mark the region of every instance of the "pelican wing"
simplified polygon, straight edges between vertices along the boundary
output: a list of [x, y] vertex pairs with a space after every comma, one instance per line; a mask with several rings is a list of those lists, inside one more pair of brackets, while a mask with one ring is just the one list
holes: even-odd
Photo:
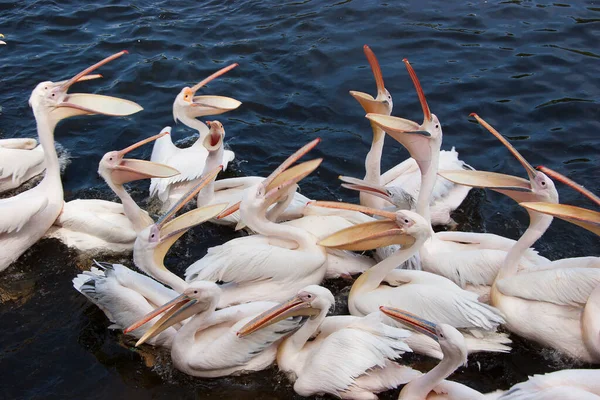
[[[254, 302], [229, 307], [215, 311], [209, 318], [206, 324], [217, 328], [221, 323], [231, 327], [214, 338], [207, 329], [206, 332], [211, 340], [203, 346], [198, 357], [191, 357], [188, 363], [190, 368], [201, 370], [217, 370], [247, 365], [264, 351], [297, 329], [301, 323], [301, 318], [297, 317], [285, 320], [259, 330], [250, 335], [241, 338], [237, 336], [237, 331], [254, 317], [277, 304], [272, 302]], [[202, 341], [202, 335], [206, 325], [197, 333], [197, 340]], [[273, 352], [273, 361], [274, 361], [275, 352]]]
[[45, 196], [40, 196], [32, 195], [30, 191], [26, 191], [16, 196], [4, 199], [0, 199], [0, 234], [5, 233], [9, 233], [15, 231], [20, 231], [23, 227], [31, 218], [45, 209], [48, 203], [48, 198]]
[[552, 303], [559, 305], [580, 306], [585, 305], [591, 293], [600, 282], [600, 269], [594, 268], [562, 268], [529, 272], [524, 271], [510, 277], [502, 279], [496, 283], [498, 289], [505, 295], [536, 301], [540, 301]]
[[552, 261], [546, 264], [542, 264], [528, 268], [528, 272], [543, 270], [555, 269], [564, 268], [600, 268], [600, 257], [587, 256], [589, 257], [582, 257], [568, 258]]
[[381, 181], [385, 187], [390, 184], [394, 185], [393, 181], [403, 175], [412, 174], [420, 175], [419, 166], [413, 158], [409, 158], [395, 166], [381, 175]]
[[531, 377], [527, 381], [516, 384], [509, 390], [497, 399], [500, 400], [544, 400], [548, 399], [581, 400], [597, 400], [600, 393], [600, 370], [594, 369], [585, 370], [579, 369], [568, 369], [545, 374], [535, 375]]
[[[161, 285], [157, 282], [143, 275], [130, 270], [122, 265], [114, 264], [105, 271], [101, 271], [94, 267], [91, 271], [82, 273], [73, 279], [73, 286], [101, 309], [113, 324], [112, 328], [123, 329], [136, 322], [157, 307], [177, 296], [177, 293]], [[175, 329], [171, 327], [148, 342], [155, 345], [170, 345], [176, 333]], [[152, 322], [144, 325], [130, 334], [139, 339], [160, 317], [156, 317]]]
[[31, 169], [37, 168], [43, 171], [44, 154], [43, 149], [39, 146], [32, 150], [27, 150], [7, 148], [0, 147], [0, 179], [11, 179], [13, 183], [20, 185]]
[[72, 231], [84, 233], [104, 240], [111, 243], [133, 243], [136, 238], [136, 233], [129, 219], [125, 216], [122, 204], [108, 201], [91, 199], [78, 199], [65, 203], [63, 211], [54, 224]]
[[[343, 392], [351, 390], [360, 378], [366, 375], [377, 374], [377, 370], [389, 367], [390, 362], [398, 358], [405, 352], [411, 351], [404, 341], [411, 334], [407, 330], [391, 327], [380, 322], [379, 315], [374, 314], [358, 319], [354, 318], [348, 326], [332, 333], [325, 337], [319, 345], [314, 347], [308, 356], [307, 361], [298, 377], [295, 387], [300, 386], [311, 386], [315, 389], [315, 393], [323, 392], [338, 395]], [[394, 387], [407, 381], [401, 374], [378, 374], [381, 379], [379, 383], [379, 391]]]
[[324, 261], [324, 257], [310, 253], [293, 250], [273, 244], [271, 239], [261, 235], [255, 235], [234, 239], [222, 245], [209, 248], [206, 256], [192, 264], [185, 272], [186, 281], [203, 280], [242, 283], [271, 279], [277, 281], [293, 281], [301, 278], [311, 273], [311, 268], [320, 268]]

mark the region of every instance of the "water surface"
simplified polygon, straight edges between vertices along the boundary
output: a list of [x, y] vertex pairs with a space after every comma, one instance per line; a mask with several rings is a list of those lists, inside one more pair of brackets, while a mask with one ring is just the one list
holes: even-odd
[[[420, 105], [401, 59], [408, 57], [420, 78], [431, 108], [444, 125], [444, 150], [456, 146], [463, 160], [478, 169], [524, 176], [522, 168], [492, 136], [467, 116], [475, 111], [508, 137], [533, 165], [547, 165], [599, 193], [600, 100], [599, 67], [600, 7], [596, 2], [504, 1], [453, 2], [297, 1], [145, 1], [127, 4], [116, 1], [92, 4], [68, 5], [56, 1], [0, 2], [0, 28], [8, 45], [0, 48], [0, 137], [35, 137], [35, 121], [26, 100], [39, 81], [64, 79], [108, 55], [126, 48], [131, 53], [102, 69], [104, 80], [80, 84], [75, 90], [119, 96], [140, 103], [146, 110], [127, 118], [88, 117], [64, 121], [56, 130], [56, 139], [69, 151], [72, 159], [63, 176], [66, 198], [116, 198], [96, 173], [99, 158], [107, 151], [119, 149], [173, 125], [173, 138], [184, 141], [195, 133], [172, 120], [171, 104], [182, 86], [194, 84], [228, 63], [238, 62], [241, 66], [209, 85], [203, 93], [231, 96], [243, 102], [239, 109], [218, 117], [227, 130], [226, 144], [237, 153], [230, 175], [265, 175], [301, 145], [318, 136], [323, 141], [312, 154], [326, 159], [318, 171], [303, 182], [302, 192], [312, 198], [357, 201], [356, 195], [339, 187], [337, 175], [362, 176], [372, 132], [362, 110], [347, 91], [358, 90], [375, 94], [375, 84], [361, 47], [368, 43], [378, 56], [395, 105], [393, 114], [421, 122]], [[0, 276], [0, 325], [0, 398], [172, 399], [297, 399], [288, 381], [274, 368], [259, 374], [213, 380], [190, 379], [172, 368], [167, 353], [146, 361], [121, 334], [108, 331], [109, 320], [70, 285], [77, 270], [89, 268], [90, 261], [54, 241], [42, 241]], [[483, 391], [509, 387], [532, 374], [573, 366], [550, 352], [515, 337], [515, 350], [510, 355], [476, 355], [451, 378]], [[527, 228], [527, 214], [506, 197], [475, 190], [455, 215], [460, 229], [492, 232], [516, 239]], [[557, 220], [536, 246], [549, 259], [600, 254], [599, 242], [591, 233]], [[177, 274], [206, 253], [206, 249], [237, 236], [229, 229], [205, 226], [193, 230], [174, 249], [166, 262]], [[383, 163], [386, 169], [407, 158], [407, 151], [388, 137]], [[592, 208], [582, 197], [557, 183], [562, 202]], [[348, 282], [328, 282], [342, 303], [335, 310], [343, 313]], [[135, 199], [145, 204], [147, 183], [133, 185]], [[410, 356], [418, 367], [431, 368], [432, 361]], [[148, 158], [152, 148], [146, 147], [134, 155]], [[130, 257], [106, 259], [132, 265]], [[381, 398], [397, 398], [397, 389], [384, 394]]]

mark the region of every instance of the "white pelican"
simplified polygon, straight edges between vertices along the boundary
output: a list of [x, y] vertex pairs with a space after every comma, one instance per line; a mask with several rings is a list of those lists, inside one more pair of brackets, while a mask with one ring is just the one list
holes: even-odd
[[[366, 174], [364, 180], [347, 177], [340, 177], [347, 183], [342, 186], [357, 190], [364, 184], [372, 190], [361, 190], [360, 197], [360, 203], [366, 206], [380, 209], [390, 206], [395, 206], [402, 209], [414, 209], [415, 200], [418, 196], [421, 179], [418, 165], [412, 157], [408, 159], [381, 175], [380, 167], [385, 133], [380, 126], [372, 122], [373, 138], [371, 148], [365, 159]], [[433, 225], [450, 225], [455, 224], [450, 215], [462, 202], [471, 188], [458, 186], [439, 178], [435, 182], [430, 199], [432, 214], [431, 221]], [[375, 55], [369, 47], [365, 44], [364, 51], [373, 72], [377, 86], [377, 98], [365, 93], [354, 91], [349, 92], [357, 100], [366, 112], [389, 116], [392, 112], [393, 104], [392, 98], [385, 86], [379, 63]], [[458, 154], [453, 147], [452, 151], [439, 151], [439, 164], [444, 169], [452, 169], [461, 170], [466, 167], [465, 163], [458, 159]], [[423, 93], [415, 73], [406, 59], [404, 61], [422, 103], [426, 105]], [[389, 192], [391, 196], [381, 198], [379, 191]], [[430, 113], [428, 108], [422, 107], [427, 120]]]
[[[112, 324], [108, 328], [123, 330], [134, 323], [160, 305], [178, 296], [177, 292], [142, 274], [135, 272], [121, 264], [95, 263], [101, 269], [93, 267], [90, 270], [77, 275], [73, 280], [73, 287], [85, 296], [103, 311]], [[153, 338], [150, 343], [157, 346], [170, 347], [176, 332], [174, 327]], [[143, 327], [131, 332], [132, 337], [141, 338], [149, 327]]]
[[44, 179], [35, 187], [16, 196], [0, 200], [0, 267], [0, 271], [5, 269], [42, 236], [57, 218], [64, 204], [59, 162], [54, 146], [53, 134], [56, 124], [61, 120], [72, 116], [98, 114], [121, 116], [130, 115], [142, 109], [138, 104], [113, 97], [91, 94], [70, 94], [66, 91], [83, 76], [126, 53], [122, 51], [113, 55], [86, 69], [65, 82], [41, 82], [32, 92], [29, 103], [33, 110], [36, 121], [40, 143], [44, 149], [46, 172]]
[[[510, 239], [487, 233], [447, 232], [433, 233], [420, 250], [421, 266], [423, 270], [441, 275], [453, 281], [460, 286], [478, 291], [477, 286], [481, 286], [484, 297], [493, 281], [507, 253], [516, 242]], [[418, 80], [415, 75], [413, 80], [417, 89], [425, 117], [422, 125], [401, 118], [368, 113], [367, 118], [379, 126], [407, 148], [419, 166], [422, 177], [420, 190], [416, 205], [416, 212], [430, 222], [430, 212], [429, 201], [435, 184], [439, 161], [439, 151], [442, 140], [442, 131], [437, 117], [430, 112]], [[549, 262], [546, 258], [538, 255], [533, 249], [527, 249], [523, 262], [527, 265], [536, 265]], [[459, 176], [464, 172], [478, 172], [474, 171], [453, 170], [448, 172]]]
[[[469, 331], [469, 350], [473, 352], [478, 351], [508, 352], [511, 348], [503, 344], [511, 342], [506, 335], [495, 333], [496, 327], [505, 321], [500, 312], [492, 306], [478, 302], [478, 295], [462, 289], [446, 278], [423, 271], [412, 271], [396, 268], [415, 254], [429, 238], [431, 234], [431, 228], [428, 222], [415, 212], [404, 210], [395, 213], [343, 203], [315, 202], [319, 205], [351, 209], [385, 217], [385, 219], [348, 228], [319, 241], [319, 245], [341, 249], [362, 251], [392, 244], [401, 244], [401, 249], [365, 272], [353, 283], [348, 299], [348, 307], [352, 315], [363, 316], [377, 311], [380, 305], [400, 307], [423, 316]], [[422, 335], [414, 335], [406, 341], [414, 351], [438, 358], [441, 356], [439, 347], [433, 342]]]
[[78, 199], [66, 202], [59, 216], [45, 236], [59, 239], [69, 246], [85, 252], [101, 251], [111, 253], [128, 252], [132, 250], [137, 233], [154, 222], [147, 212], [141, 209], [127, 192], [123, 184], [137, 180], [158, 177], [168, 177], [177, 175], [178, 171], [166, 165], [135, 159], [125, 159], [125, 155], [143, 145], [167, 134], [162, 133], [138, 142], [120, 151], [112, 151], [105, 154], [99, 164], [98, 173], [121, 200], [121, 204], [105, 200], [89, 199]]
[[558, 371], [541, 375], [535, 375], [527, 381], [517, 384], [507, 391], [498, 390], [491, 393], [483, 394], [460, 383], [444, 380], [458, 368], [467, 363], [467, 354], [465, 340], [461, 333], [451, 326], [446, 324], [437, 324], [405, 311], [389, 307], [380, 307], [383, 313], [400, 322], [407, 325], [439, 342], [444, 354], [443, 360], [429, 372], [414, 379], [401, 390], [398, 400], [479, 400], [488, 399], [511, 400], [600, 400], [600, 370], [579, 370], [575, 369]]
[[[188, 201], [183, 201], [166, 214], [155, 224], [141, 232], [139, 236], [148, 235], [155, 249], [151, 256], [156, 256], [156, 263], [147, 263], [142, 270], [163, 283], [172, 286], [175, 290], [167, 288], [148, 276], [133, 271], [119, 264], [95, 263], [103, 269], [94, 268], [90, 271], [79, 274], [73, 281], [74, 287], [88, 298], [102, 310], [113, 324], [111, 328], [124, 329], [132, 325], [156, 308], [179, 295], [187, 286], [180, 278], [166, 270], [162, 262], [165, 254], [169, 247], [190, 228], [212, 218], [224, 210], [225, 205], [213, 205], [190, 211], [176, 218], [175, 213]], [[153, 338], [151, 344], [170, 347], [175, 332], [172, 328]], [[184, 198], [188, 200], [194, 197], [205, 184], [208, 179], [214, 179], [215, 172], [211, 177], [201, 182]], [[150, 327], [146, 326], [126, 332], [140, 339]], [[185, 285], [177, 286], [176, 278]]]
[[[42, 146], [33, 138], [12, 138], [8, 139], [0, 139], [0, 193], [8, 191], [17, 188], [31, 179], [41, 174], [45, 170], [44, 159], [44, 151]], [[103, 76], [99, 74], [90, 74], [78, 78], [77, 82], [96, 79]], [[67, 82], [63, 81], [60, 84]]]
[[130, 328], [136, 328], [161, 313], [166, 311], [165, 315], [150, 328], [136, 344], [137, 347], [167, 329], [191, 317], [177, 332], [173, 340], [171, 355], [173, 365], [186, 374], [199, 377], [211, 378], [259, 371], [269, 367], [275, 360], [279, 343], [286, 336], [297, 329], [301, 321], [301, 317], [294, 317], [281, 321], [256, 335], [244, 338], [238, 337], [237, 331], [255, 316], [277, 305], [272, 302], [252, 302], [216, 310], [222, 290], [214, 282], [198, 281], [189, 284], [182, 294], [143, 318]]
[[[198, 194], [197, 201], [198, 207], [216, 203], [227, 203], [230, 207], [242, 200], [246, 191], [264, 181], [263, 177], [250, 176], [250, 177], [229, 178], [211, 182]], [[206, 121], [209, 128], [209, 134], [204, 140], [203, 144], [208, 153], [204, 167], [203, 175], [222, 165], [224, 154], [224, 143], [225, 131], [222, 124], [216, 121]], [[273, 206], [267, 214], [268, 219], [272, 221], [293, 219], [302, 216], [303, 210], [309, 199], [294, 190], [291, 195], [287, 196], [279, 203]], [[237, 229], [241, 229], [239, 210], [225, 217], [210, 222], [225, 225], [237, 225]]]
[[[234, 239], [222, 245], [208, 249], [207, 255], [187, 268], [185, 274], [187, 282], [198, 280], [221, 281], [226, 283], [219, 308], [235, 303], [262, 300], [280, 301], [290, 296], [306, 285], [320, 283], [325, 275], [327, 259], [325, 249], [317, 244], [317, 239], [305, 230], [272, 222], [266, 218], [267, 208], [282, 196], [289, 194], [288, 189], [317, 168], [323, 159], [313, 160], [288, 168], [297, 160], [313, 148], [320, 140], [315, 139], [288, 158], [265, 180], [247, 191], [239, 209], [243, 220], [248, 227], [259, 234]], [[237, 209], [237, 205], [232, 207], [222, 214], [226, 216], [231, 211]]]
[[[180, 175], [166, 179], [152, 179], [150, 189], [150, 196], [157, 196], [162, 204], [161, 211], [166, 211], [185, 193], [197, 183], [203, 171], [208, 152], [204, 145], [210, 130], [205, 124], [197, 119], [198, 117], [221, 114], [239, 107], [242, 103], [232, 98], [220, 96], [194, 96], [197, 91], [212, 80], [235, 68], [238, 64], [234, 63], [218, 71], [191, 88], [187, 87], [183, 88], [176, 98], [173, 104], [173, 115], [176, 122], [179, 120], [189, 127], [197, 130], [199, 134], [197, 141], [190, 147], [182, 149], [174, 145], [170, 136], [168, 135], [156, 141], [151, 156], [151, 161], [168, 165], [180, 171]], [[226, 150], [218, 164], [226, 168], [228, 163], [234, 159], [234, 152]], [[167, 127], [163, 130], [171, 131], [171, 127]]]
[[42, 173], [45, 169], [44, 162], [44, 154], [43, 147], [37, 143], [36, 139], [28, 138], [21, 139], [0, 139], [0, 193], [14, 189], [30, 179]]
[[[600, 329], [600, 322], [596, 311], [600, 309], [600, 268], [590, 267], [589, 258], [565, 260], [528, 269], [519, 270], [519, 262], [525, 251], [541, 237], [551, 224], [553, 212], [561, 212], [564, 208], [553, 209], [558, 201], [558, 194], [551, 179], [542, 172], [536, 170], [513, 148], [512, 153], [517, 157], [528, 172], [529, 180], [504, 175], [487, 173], [484, 177], [474, 171], [467, 171], [463, 173], [469, 183], [484, 187], [490, 187], [512, 198], [518, 202], [527, 202], [531, 197], [529, 192], [546, 193], [547, 201], [545, 210], [529, 206], [530, 226], [507, 254], [491, 289], [490, 303], [505, 313], [506, 327], [514, 333], [557, 350], [573, 358], [587, 362], [600, 362], [600, 343], [597, 339]], [[590, 214], [580, 213], [576, 208], [570, 218], [589, 224], [595, 222], [585, 220]], [[477, 120], [496, 135], [502, 136], [476, 115]], [[549, 216], [544, 212], [550, 210]]]
[[[313, 284], [302, 289], [291, 299], [258, 316], [240, 329], [237, 335], [245, 339], [251, 338], [273, 324], [293, 316], [302, 316], [309, 317], [302, 327], [283, 341], [277, 354], [278, 367], [294, 384], [294, 391], [302, 396], [309, 396], [327, 394], [344, 399], [377, 399], [376, 393], [396, 387], [411, 380], [416, 374], [412, 368], [403, 366], [394, 361], [404, 353], [412, 351], [403, 341], [411, 334], [407, 331], [382, 324], [378, 312], [362, 318], [348, 316], [335, 316], [333, 326], [319, 332], [320, 327], [327, 322], [326, 314], [336, 301], [328, 289]], [[316, 339], [309, 341], [316, 334]]]

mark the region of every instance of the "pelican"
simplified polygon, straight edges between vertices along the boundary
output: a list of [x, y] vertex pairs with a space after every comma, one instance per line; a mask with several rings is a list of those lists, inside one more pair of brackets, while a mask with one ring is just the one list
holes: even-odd
[[137, 104], [129, 101], [107, 96], [90, 94], [70, 94], [66, 91], [82, 77], [126, 53], [122, 51], [111, 56], [84, 70], [67, 81], [54, 83], [49, 81], [38, 84], [32, 93], [29, 102], [33, 110], [36, 121], [40, 144], [44, 149], [45, 177], [36, 187], [10, 198], [0, 200], [0, 246], [3, 250], [0, 254], [0, 271], [5, 269], [39, 239], [43, 236], [61, 212], [64, 203], [58, 158], [54, 146], [54, 129], [60, 120], [79, 115], [100, 114], [118, 116], [130, 115], [143, 109]]
[[381, 306], [381, 311], [388, 316], [399, 322], [407, 325], [439, 342], [445, 357], [437, 366], [427, 373], [414, 379], [401, 390], [398, 400], [472, 400], [495, 399], [505, 400], [548, 399], [579, 400], [600, 400], [600, 370], [564, 370], [531, 377], [528, 381], [517, 384], [507, 391], [498, 390], [487, 394], [483, 394], [460, 383], [444, 380], [458, 368], [467, 362], [467, 354], [465, 340], [461, 333], [451, 326], [446, 324], [437, 324], [405, 311], [389, 307]]
[[[168, 165], [180, 171], [180, 175], [166, 179], [152, 179], [150, 187], [150, 197], [157, 196], [162, 204], [162, 213], [167, 210], [185, 193], [198, 182], [204, 169], [206, 159], [209, 151], [203, 146], [209, 134], [209, 129], [205, 124], [197, 119], [198, 117], [221, 114], [238, 108], [242, 103], [232, 98], [220, 96], [194, 96], [197, 91], [212, 80], [235, 68], [238, 64], [234, 63], [214, 73], [191, 88], [187, 87], [183, 88], [176, 98], [173, 104], [173, 116], [176, 122], [179, 120], [189, 127], [197, 130], [199, 134], [197, 141], [190, 147], [182, 149], [174, 145], [170, 134], [156, 141], [151, 156], [151, 161]], [[234, 159], [233, 151], [225, 150], [222, 159], [218, 162], [226, 168], [228, 163]], [[171, 127], [167, 127], [163, 130], [171, 131]]]
[[[600, 362], [600, 343], [597, 339], [600, 328], [600, 321], [597, 317], [597, 311], [600, 307], [600, 268], [589, 268], [589, 258], [562, 261], [528, 269], [519, 270], [519, 262], [525, 251], [537, 241], [549, 227], [553, 218], [552, 214], [558, 200], [558, 194], [552, 180], [544, 173], [533, 168], [514, 148], [513, 153], [525, 168], [529, 176], [529, 181], [519, 178], [497, 174], [493, 174], [474, 176], [474, 172], [464, 171], [464, 183], [485, 187], [490, 187], [501, 192], [519, 202], [529, 202], [531, 198], [530, 192], [545, 193], [547, 207], [551, 212], [546, 214], [544, 209], [527, 208], [531, 225], [507, 254], [492, 286], [490, 294], [490, 303], [504, 313], [507, 328], [514, 333], [548, 347], [554, 348], [571, 357], [586, 362]], [[574, 213], [570, 219], [593, 225], [594, 220], [585, 220], [590, 215]], [[501, 135], [479, 117], [475, 116], [479, 122], [496, 135]]]
[[[468, 288], [480, 293], [484, 299], [507, 253], [516, 242], [500, 236], [486, 233], [450, 232], [432, 233], [431, 238], [424, 244], [419, 253], [423, 270], [444, 276], [464, 288]], [[408, 61], [405, 61], [417, 89], [425, 117], [423, 124], [419, 125], [415, 122], [396, 117], [374, 114], [367, 114], [367, 118], [380, 127], [407, 148], [419, 166], [422, 178], [415, 211], [431, 222], [429, 203], [436, 179], [439, 162], [439, 151], [442, 140], [442, 130], [438, 119], [430, 111], [418, 80]], [[523, 260], [528, 265], [546, 264], [549, 260], [539, 255], [532, 249], [528, 249]], [[459, 176], [464, 172], [477, 172], [473, 171], [455, 170], [450, 172]]]
[[[341, 231], [321, 240], [318, 245], [339, 249], [362, 251], [390, 244], [398, 244], [402, 246], [400, 250], [363, 273], [353, 284], [348, 299], [348, 307], [352, 315], [363, 316], [377, 311], [380, 305], [401, 307], [432, 319], [469, 331], [469, 350], [506, 352], [511, 350], [505, 343], [511, 343], [506, 335], [495, 333], [497, 326], [505, 321], [498, 309], [479, 302], [477, 294], [462, 289], [446, 278], [423, 271], [412, 271], [395, 268], [416, 254], [431, 235], [431, 228], [428, 222], [417, 213], [404, 210], [395, 213], [344, 203], [315, 202], [319, 205], [351, 209], [384, 217], [383, 220], [354, 226]], [[438, 358], [442, 355], [438, 345], [422, 335], [414, 335], [406, 341], [414, 351]]]
[[44, 163], [44, 154], [43, 147], [37, 143], [37, 139], [29, 138], [15, 139], [0, 139], [0, 193], [15, 189], [27, 181], [43, 172], [45, 168]]
[[[265, 178], [253, 176], [249, 177], [224, 179], [210, 182], [197, 196], [197, 206], [201, 207], [209, 204], [220, 203], [226, 203], [232, 206], [243, 198], [247, 190], [263, 182]], [[223, 159], [225, 130], [220, 121], [206, 121], [209, 128], [209, 134], [204, 141], [204, 146], [208, 153], [202, 175], [211, 172], [220, 165]], [[294, 191], [267, 213], [267, 217], [274, 222], [279, 219], [286, 220], [296, 218], [302, 215], [302, 208], [311, 200], [296, 192], [294, 187]], [[241, 228], [239, 212], [237, 211], [223, 218], [211, 221], [218, 224], [237, 225], [237, 229]]]
[[[9, 139], [0, 139], [0, 193], [6, 192], [17, 188], [26, 182], [43, 173], [45, 169], [44, 160], [44, 148], [33, 138], [11, 138]], [[101, 74], [88, 74], [77, 79], [78, 82], [102, 78]], [[65, 83], [66, 81], [60, 82]]]
[[[376, 393], [393, 388], [409, 381], [415, 376], [415, 371], [394, 361], [410, 349], [403, 341], [410, 335], [406, 330], [392, 327], [381, 323], [378, 313], [361, 318], [349, 316], [333, 316], [335, 323], [319, 333], [321, 326], [327, 323], [326, 315], [336, 301], [328, 289], [315, 285], [310, 285], [299, 291], [295, 296], [258, 316], [239, 329], [238, 334], [242, 339], [250, 338], [276, 323], [292, 316], [300, 316], [309, 317], [302, 327], [283, 341], [277, 354], [278, 367], [294, 384], [294, 391], [302, 396], [309, 396], [327, 394], [344, 399], [377, 399]], [[316, 339], [309, 341], [316, 334]]]
[[154, 222], [147, 212], [141, 209], [127, 192], [123, 184], [137, 180], [158, 177], [170, 177], [178, 174], [177, 170], [165, 165], [141, 160], [123, 158], [130, 152], [165, 135], [165, 132], [138, 142], [120, 151], [112, 151], [105, 154], [99, 164], [98, 173], [121, 200], [121, 204], [109, 201], [93, 199], [79, 199], [66, 202], [59, 216], [45, 236], [59, 239], [69, 246], [85, 252], [100, 251], [112, 253], [128, 252], [132, 250], [137, 233]]
[[[152, 264], [142, 270], [152, 276], [151, 278], [119, 264], [95, 263], [98, 267], [77, 275], [73, 280], [73, 286], [101, 309], [112, 323], [111, 328], [124, 329], [130, 326], [161, 305], [177, 297], [188, 286], [180, 287], [176, 283], [177, 276], [167, 271], [162, 263], [164, 255], [170, 246], [189, 229], [214, 217], [225, 209], [225, 205], [213, 205], [190, 211], [176, 218], [173, 217], [181, 207], [200, 190], [204, 187], [209, 179], [213, 179], [216, 173], [203, 180], [185, 196], [183, 201], [177, 204], [155, 224], [139, 233], [138, 237], [148, 237], [158, 249], [152, 256], [160, 254], [160, 249], [165, 249], [160, 260], [160, 265]], [[170, 347], [175, 333], [174, 327], [153, 336], [149, 343], [159, 346]], [[136, 338], [141, 338], [150, 328], [149, 325], [126, 331]], [[136, 250], [134, 247], [134, 260], [139, 267], [136, 257]], [[170, 285], [173, 289], [168, 288], [162, 284]]]
[[[348, 177], [340, 177], [346, 183], [342, 186], [352, 189], [362, 188], [360, 195], [360, 204], [373, 208], [383, 208], [391, 206], [395, 206], [401, 209], [414, 209], [415, 200], [418, 195], [421, 178], [418, 165], [412, 157], [408, 159], [381, 175], [380, 167], [385, 133], [380, 126], [372, 122], [373, 138], [371, 148], [365, 159], [365, 168], [366, 172], [364, 180]], [[462, 202], [471, 188], [458, 186], [439, 178], [435, 183], [430, 199], [432, 211], [432, 224], [437, 225], [450, 225], [455, 224], [450, 215]], [[368, 94], [350, 90], [351, 95], [356, 99], [366, 112], [389, 116], [392, 112], [393, 104], [392, 96], [385, 87], [380, 65], [375, 55], [368, 45], [364, 45], [364, 51], [375, 78], [377, 89], [377, 97], [375, 98]], [[439, 164], [445, 169], [463, 170], [467, 165], [458, 158], [458, 154], [453, 147], [451, 151], [442, 150], [439, 154]], [[405, 62], [420, 99], [424, 102], [424, 97], [417, 78], [409, 63]], [[380, 192], [391, 194], [382, 198]]]
[[259, 371], [269, 367], [275, 360], [278, 345], [283, 338], [298, 328], [301, 321], [301, 317], [293, 317], [279, 322], [251, 337], [241, 338], [236, 333], [240, 328], [254, 317], [276, 305], [272, 302], [252, 302], [216, 310], [222, 291], [215, 282], [197, 281], [189, 284], [182, 294], [147, 315], [130, 328], [136, 328], [163, 312], [167, 313], [153, 325], [136, 344], [137, 347], [173, 326], [191, 317], [177, 332], [174, 338], [171, 353], [172, 362], [175, 367], [186, 374], [199, 377], [212, 378]]
[[[265, 180], [247, 191], [239, 207], [242, 219], [251, 229], [259, 234], [234, 239], [222, 245], [210, 248], [206, 256], [192, 264], [185, 273], [187, 283], [197, 280], [222, 281], [226, 283], [219, 307], [223, 307], [234, 303], [260, 300], [279, 301], [289, 297], [306, 285], [320, 283], [325, 276], [327, 256], [324, 248], [317, 245], [317, 239], [305, 230], [272, 222], [266, 218], [267, 208], [282, 196], [288, 195], [290, 187], [316, 169], [323, 159], [317, 159], [302, 163], [290, 168], [291, 165], [318, 144], [319, 139], [315, 139], [292, 155]], [[225, 211], [221, 216], [226, 216], [238, 207], [237, 205]]]

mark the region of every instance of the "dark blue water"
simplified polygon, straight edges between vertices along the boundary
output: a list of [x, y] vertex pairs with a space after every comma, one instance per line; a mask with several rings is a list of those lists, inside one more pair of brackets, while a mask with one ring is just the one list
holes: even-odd
[[[339, 188], [338, 174], [361, 176], [372, 133], [360, 107], [347, 91], [355, 89], [375, 94], [374, 81], [361, 47], [369, 43], [381, 62], [386, 84], [394, 99], [394, 115], [420, 121], [422, 116], [415, 91], [401, 60], [407, 56], [420, 78], [431, 108], [444, 125], [444, 149], [456, 146], [462, 159], [478, 169], [525, 176], [521, 167], [495, 139], [467, 116], [475, 111], [509, 138], [533, 165], [544, 164], [599, 193], [600, 68], [600, 6], [597, 2], [555, 3], [548, 1], [407, 2], [341, 1], [337, 2], [221, 1], [146, 1], [130, 4], [65, 5], [55, 1], [0, 2], [0, 29], [9, 45], [0, 47], [0, 137], [30, 137], [36, 134], [33, 116], [27, 102], [32, 89], [40, 80], [62, 80], [108, 55], [126, 48], [131, 53], [101, 69], [105, 79], [79, 85], [74, 91], [89, 91], [132, 99], [146, 110], [128, 118], [87, 117], [65, 121], [56, 129], [56, 138], [73, 156], [63, 176], [67, 200], [79, 197], [115, 198], [95, 172], [101, 155], [158, 132], [172, 123], [171, 104], [180, 89], [235, 61], [241, 66], [209, 85], [203, 93], [231, 96], [244, 103], [238, 110], [219, 117], [227, 132], [226, 141], [237, 157], [232, 173], [242, 175], [268, 174], [285, 156], [317, 135], [324, 140], [312, 154], [326, 158], [320, 169], [303, 183], [302, 192], [313, 198], [357, 201], [356, 195]], [[89, 261], [54, 241], [42, 241], [0, 276], [0, 398], [173, 399], [289, 399], [295, 396], [287, 380], [273, 369], [256, 375], [208, 381], [188, 378], [171, 367], [168, 354], [158, 353], [150, 368], [124, 337], [107, 330], [108, 319], [70, 286], [79, 268], [89, 268]], [[517, 339], [511, 355], [470, 357], [469, 366], [451, 377], [483, 391], [506, 388], [532, 374], [573, 366], [548, 351]], [[474, 191], [456, 214], [460, 229], [492, 232], [515, 238], [527, 227], [527, 214], [510, 200], [497, 194]], [[599, 241], [591, 233], [557, 220], [536, 246], [549, 258], [600, 254]], [[176, 245], [166, 263], [179, 274], [208, 248], [236, 236], [229, 229], [201, 226]], [[392, 140], [387, 140], [383, 163], [386, 169], [405, 159], [407, 152]], [[557, 184], [563, 203], [593, 207], [571, 190]], [[180, 124], [173, 129], [174, 139], [186, 138], [194, 133]], [[328, 285], [343, 299], [348, 283], [331, 281]], [[135, 198], [145, 204], [146, 184], [133, 187]], [[148, 158], [152, 148], [146, 147], [135, 155]], [[430, 367], [433, 363], [414, 357], [419, 366]], [[396, 398], [398, 390], [385, 393], [382, 398]], [[110, 260], [132, 265], [130, 258]]]

